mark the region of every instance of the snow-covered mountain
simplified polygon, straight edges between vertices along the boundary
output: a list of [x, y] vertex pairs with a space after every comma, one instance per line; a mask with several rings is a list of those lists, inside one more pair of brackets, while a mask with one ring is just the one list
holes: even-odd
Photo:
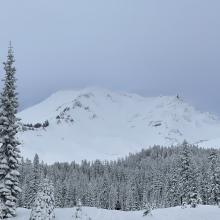
[[[18, 116], [22, 119], [22, 123], [27, 124], [32, 124], [40, 128], [34, 128], [30, 125], [23, 126], [26, 131], [19, 132], [19, 137], [22, 142], [22, 155], [32, 158], [35, 153], [39, 154], [41, 158], [47, 162], [62, 161], [80, 161], [84, 159], [92, 160], [97, 159], [108, 160], [127, 155], [131, 152], [135, 152], [142, 149], [155, 144], [168, 145], [172, 144], [175, 145], [180, 143], [185, 139], [189, 142], [204, 145], [209, 142], [215, 145], [220, 142], [220, 120], [212, 114], [200, 112], [177, 96], [166, 96], [145, 98], [135, 94], [116, 92], [102, 89], [92, 88], [89, 88], [77, 91], [61, 91], [54, 94], [44, 101], [19, 113]], [[45, 125], [43, 129], [38, 123], [43, 123], [49, 121], [49, 126]]]

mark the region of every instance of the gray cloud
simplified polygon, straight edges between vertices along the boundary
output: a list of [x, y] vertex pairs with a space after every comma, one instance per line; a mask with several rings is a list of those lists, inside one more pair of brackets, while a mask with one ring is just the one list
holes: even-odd
[[220, 114], [219, 94], [220, 66], [220, 2], [216, 0], [209, 1], [205, 0], [187, 0], [183, 1], [177, 0], [112, 0], [108, 1], [98, 0], [87, 0], [83, 1], [69, 0], [40, 0], [36, 1], [21, 0], [17, 1], [2, 1], [0, 9], [0, 22], [1, 26], [0, 45], [0, 62], [6, 57], [8, 41], [12, 40], [15, 49], [20, 98], [22, 103], [22, 108], [29, 106], [43, 99], [56, 90], [68, 88], [79, 88], [89, 86], [97, 86], [136, 92], [147, 96], [158, 95], [171, 95], [179, 93], [189, 101], [195, 104], [198, 108]]

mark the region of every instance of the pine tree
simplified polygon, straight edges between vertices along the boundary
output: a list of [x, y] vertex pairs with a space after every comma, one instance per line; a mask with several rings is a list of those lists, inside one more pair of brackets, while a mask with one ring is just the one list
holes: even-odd
[[99, 197], [99, 206], [104, 209], [109, 209], [109, 195], [110, 189], [106, 175], [105, 175], [102, 184], [101, 182]]
[[209, 183], [210, 183], [208, 171], [208, 166], [207, 164], [209, 163], [202, 162], [204, 163], [200, 164], [200, 168], [198, 178], [198, 182], [200, 183], [199, 186], [199, 193], [201, 197], [201, 204], [205, 205], [209, 204]]
[[64, 200], [62, 195], [63, 189], [63, 185], [62, 185], [60, 180], [58, 180], [55, 186], [55, 194], [54, 192], [55, 200], [55, 207], [58, 208], [62, 208], [63, 206], [63, 200]]
[[113, 185], [111, 185], [109, 193], [109, 209], [117, 209], [115, 208], [119, 209], [119, 208], [120, 202], [119, 204], [118, 197], [117, 188]]
[[209, 158], [209, 170], [210, 182], [209, 191], [210, 195], [209, 200], [210, 204], [215, 205], [219, 205], [220, 199], [220, 168], [218, 162], [218, 157], [216, 151], [213, 150], [210, 155]]
[[65, 199], [65, 207], [74, 207], [76, 205], [77, 201], [76, 189], [75, 185], [73, 181], [73, 179], [71, 179], [71, 180], [67, 182], [67, 191]]
[[0, 219], [3, 219], [4, 217], [5, 206], [3, 202], [0, 200]]
[[23, 168], [19, 170], [24, 170], [21, 172], [20, 181], [20, 185], [22, 189], [22, 191], [20, 199], [21, 199], [20, 204], [21, 202], [20, 207], [29, 208], [30, 201], [32, 197], [31, 190], [30, 190], [32, 183], [32, 177], [33, 169], [33, 165], [31, 160], [25, 159], [27, 160], [20, 165], [24, 167]]
[[62, 194], [61, 201], [61, 205], [62, 203], [61, 207], [68, 207], [64, 205], [66, 205], [66, 199], [68, 191], [66, 182], [66, 178], [62, 186], [61, 196]]
[[37, 154], [36, 154], [34, 158], [33, 165], [31, 168], [31, 172], [29, 176], [28, 177], [28, 185], [26, 189], [26, 198], [27, 196], [26, 203], [26, 208], [31, 208], [35, 200], [38, 190], [38, 189], [40, 182], [41, 177], [40, 170], [39, 158]]
[[[23, 189], [26, 187], [24, 183], [26, 173], [25, 172], [24, 165], [25, 163], [23, 158], [21, 158], [21, 161], [19, 169], [20, 176], [19, 177], [19, 186], [21, 189], [23, 193]], [[22, 193], [19, 194], [18, 203], [18, 207], [23, 207], [23, 204], [24, 194]]]
[[171, 173], [169, 175], [168, 181], [166, 189], [167, 194], [166, 197], [166, 205], [169, 207], [174, 207], [180, 205], [180, 194], [179, 190], [178, 175], [176, 171], [176, 169], [173, 169]]
[[0, 141], [1, 145], [0, 152], [0, 198], [4, 204], [5, 208], [4, 213], [3, 212], [4, 217], [12, 217], [16, 215], [16, 205], [20, 191], [18, 178], [19, 174], [18, 170], [19, 166], [20, 152], [18, 148], [19, 142], [16, 138], [16, 135], [18, 131], [18, 127], [16, 115], [18, 106], [18, 102], [16, 90], [16, 80], [15, 76], [16, 70], [14, 66], [14, 62], [15, 62], [12, 48], [10, 43], [10, 46], [8, 52], [7, 60], [4, 64], [5, 75], [4, 82], [3, 92], [1, 93], [0, 102], [1, 107], [0, 112]]
[[133, 178], [130, 182], [128, 186], [127, 185], [126, 200], [126, 204], [127, 210], [131, 210], [134, 211], [139, 210], [138, 196], [136, 180]]
[[39, 189], [39, 191], [36, 198], [32, 208], [30, 219], [31, 220], [43, 220], [43, 219], [47, 220], [51, 220], [55, 219], [54, 208], [54, 190], [53, 186], [50, 181], [46, 178], [42, 183]]
[[194, 204], [197, 200], [197, 188], [195, 184], [196, 180], [195, 177], [195, 173], [191, 157], [191, 154], [189, 146], [186, 141], [185, 143], [184, 141], [180, 159], [180, 179], [181, 199], [181, 203], [183, 206], [187, 205], [192, 204], [192, 207], [195, 207], [195, 204]]

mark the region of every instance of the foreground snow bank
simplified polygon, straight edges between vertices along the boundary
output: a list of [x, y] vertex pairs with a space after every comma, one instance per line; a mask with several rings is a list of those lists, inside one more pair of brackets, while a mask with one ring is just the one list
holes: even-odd
[[[147, 216], [143, 217], [143, 211], [133, 211], [127, 212], [107, 210], [85, 207], [82, 208], [83, 212], [83, 220], [111, 220], [115, 219], [120, 220], [220, 220], [220, 208], [212, 206], [200, 206], [195, 209], [189, 208], [183, 209], [180, 207], [153, 210], [151, 216]], [[61, 209], [56, 209], [55, 212], [56, 216], [56, 220], [73, 220], [74, 209], [68, 208]], [[29, 220], [30, 210], [24, 209], [19, 208], [17, 212], [18, 216], [13, 220]]]

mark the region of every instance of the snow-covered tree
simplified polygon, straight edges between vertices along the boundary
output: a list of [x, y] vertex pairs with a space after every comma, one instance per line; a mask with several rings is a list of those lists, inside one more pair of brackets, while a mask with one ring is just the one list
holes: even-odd
[[195, 185], [196, 180], [195, 177], [195, 170], [192, 162], [191, 153], [190, 149], [187, 143], [188, 142], [184, 142], [182, 147], [182, 151], [180, 157], [180, 180], [181, 200], [181, 204], [184, 206], [193, 203], [195, 203], [197, 199], [197, 188]]
[[179, 182], [179, 177], [175, 166], [175, 168], [171, 170], [170, 174], [168, 174], [167, 184], [166, 189], [166, 204], [168, 207], [172, 207], [180, 205], [180, 197]]
[[181, 204], [184, 205], [189, 203], [190, 185], [189, 181], [190, 171], [190, 154], [189, 149], [186, 142], [184, 144], [180, 157], [180, 170], [179, 168], [181, 179], [180, 178], [181, 196]]
[[32, 198], [30, 195], [30, 190], [32, 183], [32, 179], [33, 165], [31, 160], [26, 159], [25, 162], [23, 159], [21, 165], [19, 171], [20, 169], [20, 175], [21, 173], [19, 180], [20, 178], [20, 186], [22, 190], [22, 192], [19, 198], [19, 204], [17, 204], [21, 207], [28, 208], [30, 203], [30, 199]]
[[18, 131], [18, 127], [16, 115], [18, 106], [18, 102], [16, 88], [16, 80], [15, 76], [16, 70], [14, 66], [15, 61], [11, 44], [10, 45], [8, 52], [7, 60], [4, 64], [5, 76], [3, 80], [4, 83], [3, 90], [0, 97], [0, 145], [1, 143], [0, 152], [0, 198], [3, 203], [5, 207], [3, 213], [4, 217], [12, 217], [16, 215], [16, 206], [19, 194], [21, 190], [19, 186], [19, 182], [18, 178], [19, 176], [18, 167], [19, 169], [20, 152], [18, 148], [19, 142], [16, 137]]
[[199, 181], [198, 188], [199, 192], [201, 201], [201, 204], [205, 205], [209, 204], [209, 189], [210, 181], [208, 171], [208, 161], [205, 161], [201, 164], [199, 164], [200, 170], [198, 172], [198, 183]]
[[138, 196], [138, 192], [137, 183], [135, 179], [133, 177], [130, 181], [129, 185], [126, 187], [128, 188], [126, 194], [126, 202], [127, 210], [131, 210], [134, 211], [139, 210]]
[[63, 195], [62, 191], [63, 193], [63, 186], [60, 180], [59, 179], [56, 183], [55, 187], [54, 191], [55, 189], [54, 193], [55, 203], [55, 207], [63, 207], [63, 202], [64, 204], [63, 200], [64, 201]]
[[201, 199], [200, 198], [198, 191], [198, 185], [199, 185], [197, 181], [198, 176], [198, 172], [193, 162], [191, 162], [191, 166], [190, 173], [191, 173], [189, 181], [190, 185], [189, 202], [189, 203], [191, 207], [192, 208], [196, 208], [198, 204], [199, 204]]
[[36, 154], [32, 165], [31, 161], [26, 161], [25, 169], [28, 169], [28, 171], [26, 174], [24, 183], [22, 187], [23, 189], [23, 197], [22, 206], [29, 209], [33, 207], [32, 206], [35, 200], [35, 198], [37, 194], [40, 182], [41, 177], [39, 159], [38, 155]]
[[65, 207], [73, 207], [75, 206], [77, 202], [76, 193], [76, 187], [74, 183], [74, 181], [75, 180], [71, 179], [67, 182], [67, 192], [65, 196]]
[[118, 195], [117, 188], [113, 185], [111, 185], [109, 193], [109, 209], [118, 209], [119, 211], [120, 205], [120, 204], [118, 200]]
[[109, 185], [106, 175], [106, 173], [103, 180], [103, 182], [101, 182], [99, 194], [98, 200], [99, 198], [99, 207], [106, 209], [110, 208], [109, 207], [109, 197], [110, 189]]
[[0, 200], [0, 219], [3, 219], [4, 217], [5, 206], [3, 202]]
[[54, 199], [54, 188], [51, 182], [46, 178], [41, 184], [39, 188], [39, 191], [37, 195], [34, 203], [32, 209], [31, 213], [30, 220], [51, 220], [55, 219], [54, 208], [55, 204]]
[[215, 150], [212, 150], [212, 151], [209, 157], [209, 174], [210, 178], [209, 191], [209, 200], [210, 204], [215, 205], [219, 205], [220, 201], [220, 169], [218, 161], [218, 156]]

